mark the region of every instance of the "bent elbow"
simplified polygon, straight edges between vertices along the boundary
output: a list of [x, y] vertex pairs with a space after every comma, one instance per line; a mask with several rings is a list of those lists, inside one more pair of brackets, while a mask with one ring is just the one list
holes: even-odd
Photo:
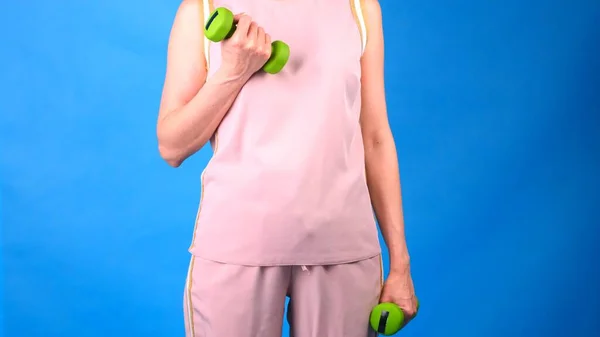
[[174, 168], [177, 168], [183, 163], [184, 159], [175, 151], [161, 144], [159, 144], [158, 148], [161, 158], [170, 166]]
[[177, 168], [184, 162], [181, 160], [172, 159], [170, 160], [165, 160], [169, 166], [174, 167], [172, 168]]
[[171, 141], [169, 141], [169, 135], [163, 124], [165, 123], [159, 123], [157, 127], [158, 152], [163, 160], [170, 166], [176, 168], [181, 165], [185, 158], [181, 155], [181, 151], [176, 147], [170, 145]]

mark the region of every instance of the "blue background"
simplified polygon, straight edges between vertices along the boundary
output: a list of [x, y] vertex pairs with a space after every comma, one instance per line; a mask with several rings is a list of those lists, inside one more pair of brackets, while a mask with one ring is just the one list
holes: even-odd
[[[600, 125], [600, 2], [591, 0], [419, 1], [382, 1], [386, 39], [386, 80], [390, 118], [400, 157], [408, 237], [417, 292], [423, 304], [420, 316], [403, 331], [402, 336], [463, 337], [527, 336], [600, 336], [599, 237], [600, 140], [596, 134]], [[158, 157], [155, 124], [164, 73], [167, 39], [178, 1], [48, 1], [32, 0], [19, 2], [4, 0], [0, 6], [2, 49], [0, 56], [0, 151], [3, 289], [4, 336], [13, 337], [183, 336], [182, 292], [189, 259], [188, 251], [199, 194], [199, 176], [211, 153], [207, 147], [175, 171]]]

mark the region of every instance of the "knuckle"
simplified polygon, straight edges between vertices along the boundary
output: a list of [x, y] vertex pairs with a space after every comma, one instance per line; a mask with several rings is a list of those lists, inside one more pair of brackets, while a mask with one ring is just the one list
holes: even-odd
[[267, 48], [265, 47], [261, 49], [261, 54], [259, 54], [265, 58], [269, 58], [271, 53], [270, 48]]
[[237, 48], [243, 47], [243, 43], [244, 44], [241, 38], [237, 37], [236, 37], [231, 40], [231, 45]]

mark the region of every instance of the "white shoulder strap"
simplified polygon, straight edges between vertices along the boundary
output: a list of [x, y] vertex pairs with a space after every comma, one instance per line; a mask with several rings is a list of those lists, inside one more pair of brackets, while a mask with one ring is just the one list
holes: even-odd
[[355, 15], [355, 19], [361, 36], [362, 52], [364, 52], [366, 47], [367, 41], [367, 29], [363, 12], [362, 7], [362, 0], [350, 0], [353, 11]]

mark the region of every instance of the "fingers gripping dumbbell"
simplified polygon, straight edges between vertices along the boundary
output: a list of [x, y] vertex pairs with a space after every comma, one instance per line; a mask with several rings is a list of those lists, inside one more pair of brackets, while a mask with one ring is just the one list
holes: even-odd
[[[234, 20], [234, 16], [232, 12], [224, 7], [220, 7], [215, 10], [208, 19], [204, 29], [205, 36], [211, 41], [218, 42], [228, 39], [234, 34], [236, 27]], [[277, 40], [271, 43], [271, 55], [262, 68], [266, 73], [275, 74], [281, 71], [288, 61], [290, 54], [290, 50], [288, 45], [282, 41]]]

